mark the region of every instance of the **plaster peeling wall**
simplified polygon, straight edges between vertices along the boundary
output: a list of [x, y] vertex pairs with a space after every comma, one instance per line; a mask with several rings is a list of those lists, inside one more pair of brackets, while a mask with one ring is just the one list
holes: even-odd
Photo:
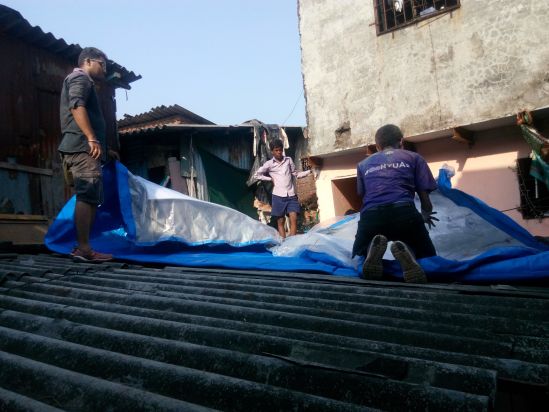
[[383, 124], [390, 122], [401, 126], [405, 135], [409, 136], [498, 118], [515, 113], [522, 108], [533, 109], [549, 106], [549, 1], [531, 0], [461, 0], [461, 7], [454, 11], [381, 36], [376, 35], [373, 0], [299, 0], [302, 67], [306, 97], [311, 155], [320, 155], [373, 143], [374, 131]]

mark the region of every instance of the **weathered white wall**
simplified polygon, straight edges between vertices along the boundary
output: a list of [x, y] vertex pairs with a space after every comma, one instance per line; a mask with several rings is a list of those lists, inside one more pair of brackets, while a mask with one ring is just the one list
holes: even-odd
[[[533, 109], [549, 106], [549, 0], [461, 0], [461, 7], [454, 11], [381, 36], [376, 35], [373, 0], [299, 0], [302, 65], [306, 98], [311, 155], [319, 155], [372, 143], [375, 130], [386, 122], [400, 125], [406, 137], [502, 117], [524, 109]], [[336, 141], [335, 130], [345, 125], [350, 126], [350, 133], [344, 133], [342, 138]]]

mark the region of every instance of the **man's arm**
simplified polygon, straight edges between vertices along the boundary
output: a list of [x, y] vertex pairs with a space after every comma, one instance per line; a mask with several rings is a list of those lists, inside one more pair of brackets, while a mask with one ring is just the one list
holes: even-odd
[[101, 146], [99, 142], [91, 125], [87, 111], [85, 106], [75, 106], [77, 107], [70, 109], [76, 123], [82, 131], [86, 138], [88, 142], [90, 149], [90, 156], [95, 159], [99, 159], [101, 156]]
[[433, 216], [437, 212], [433, 212], [433, 207], [429, 197], [429, 193], [437, 188], [436, 182], [425, 160], [421, 156], [417, 155], [416, 159], [415, 176], [415, 183], [416, 191], [420, 199], [421, 207], [421, 213], [424, 221], [428, 226], [428, 228], [435, 227], [434, 221], [438, 221], [440, 220]]
[[272, 181], [271, 177], [266, 175], [269, 171], [269, 164], [266, 162], [264, 165], [257, 169], [257, 170], [254, 175], [254, 178], [259, 180], [266, 181]]
[[311, 174], [312, 172], [312, 170], [307, 170], [305, 171], [299, 172], [295, 172], [294, 176], [295, 175], [297, 179], [303, 178]]
[[365, 193], [365, 190], [362, 178], [361, 172], [359, 167], [357, 165], [357, 192], [358, 196], [362, 199]]
[[421, 208], [421, 213], [424, 221], [428, 226], [428, 228], [435, 227], [434, 221], [438, 221], [440, 220], [432, 215], [438, 213], [433, 211], [433, 207], [429, 195], [427, 191], [417, 191], [420, 200]]
[[88, 112], [85, 106], [92, 89], [94, 86], [92, 81], [85, 75], [77, 75], [69, 79], [68, 87], [68, 91], [70, 110], [76, 123], [87, 139], [90, 150], [90, 156], [95, 159], [99, 159], [101, 155], [101, 146], [90, 123]]
[[312, 173], [312, 170], [309, 170], [300, 172], [296, 171], [295, 166], [295, 165], [292, 159], [290, 157], [289, 161], [290, 173], [298, 179], [303, 178], [307, 176]]
[[302, 172], [294, 172], [293, 174], [297, 179], [301, 179], [301, 178], [309, 176], [313, 171], [309, 169], [310, 170], [305, 170]]

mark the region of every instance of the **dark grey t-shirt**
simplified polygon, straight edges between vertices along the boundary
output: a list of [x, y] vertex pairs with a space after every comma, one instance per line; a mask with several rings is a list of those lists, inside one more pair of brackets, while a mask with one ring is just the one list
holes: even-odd
[[91, 125], [102, 148], [102, 161], [106, 159], [107, 146], [106, 145], [106, 130], [105, 121], [101, 109], [93, 80], [82, 69], [76, 68], [73, 72], [66, 77], [63, 84], [60, 100], [60, 115], [62, 139], [57, 151], [65, 153], [89, 152], [89, 146], [86, 138], [82, 131], [77, 124], [70, 110], [81, 105], [85, 107], [87, 111]]

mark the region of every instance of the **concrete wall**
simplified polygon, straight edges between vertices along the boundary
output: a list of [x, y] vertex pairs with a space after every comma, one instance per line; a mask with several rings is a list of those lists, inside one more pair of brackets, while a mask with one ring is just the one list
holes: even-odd
[[[373, 0], [299, 0], [302, 65], [306, 98], [311, 155], [319, 155], [372, 143], [375, 130], [383, 124], [390, 122], [401, 126], [405, 135], [410, 136], [498, 118], [515, 113], [521, 109], [533, 109], [549, 106], [549, 1], [529, 0], [462, 0], [459, 9], [381, 36], [376, 35]], [[336, 138], [338, 128], [341, 136]]]

